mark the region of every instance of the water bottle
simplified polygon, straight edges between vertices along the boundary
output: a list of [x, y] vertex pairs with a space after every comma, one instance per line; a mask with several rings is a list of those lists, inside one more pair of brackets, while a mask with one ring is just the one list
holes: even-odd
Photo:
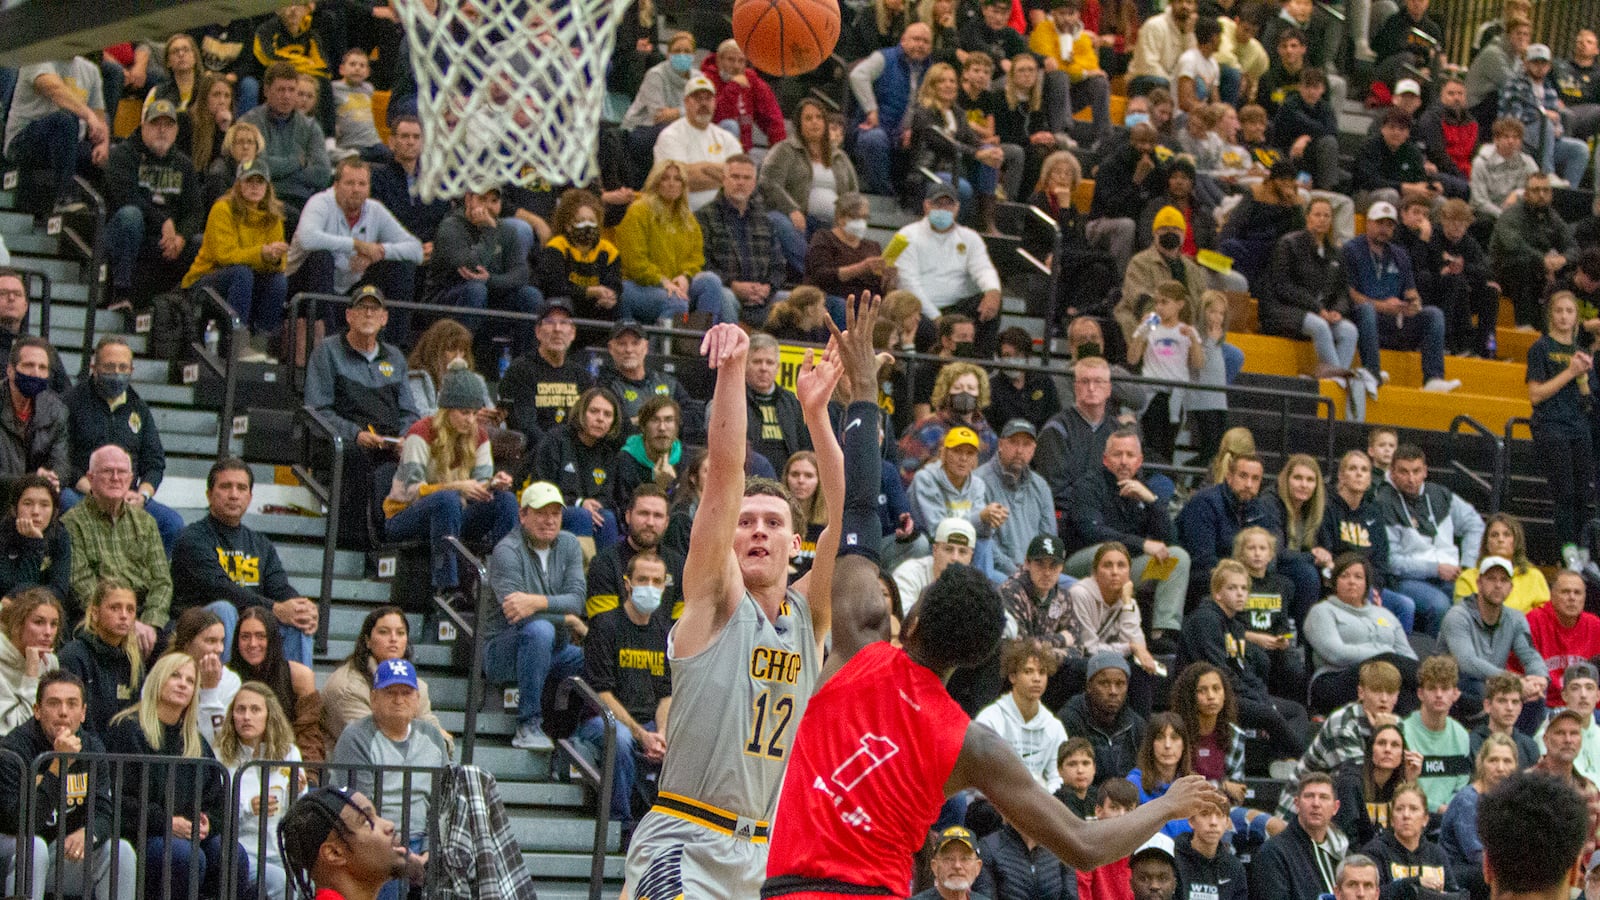
[[1497, 338], [1495, 333], [1492, 329], [1489, 333], [1487, 343], [1487, 351], [1489, 359], [1497, 359]]
[[203, 345], [207, 353], [216, 356], [219, 348], [220, 333], [214, 321], [208, 321], [204, 330], [203, 337]]
[[502, 347], [498, 360], [497, 367], [497, 379], [503, 379], [512, 362], [512, 351], [509, 342]]

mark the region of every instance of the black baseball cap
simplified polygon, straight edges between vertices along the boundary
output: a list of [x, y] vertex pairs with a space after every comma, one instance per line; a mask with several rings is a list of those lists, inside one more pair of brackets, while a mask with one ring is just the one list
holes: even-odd
[[640, 338], [646, 337], [642, 327], [637, 320], [630, 318], [623, 318], [614, 322], [610, 330], [609, 339], [614, 339], [626, 333], [631, 333]]
[[556, 296], [547, 299], [544, 305], [540, 311], [540, 319], [547, 317], [551, 312], [559, 310], [565, 312], [569, 317], [574, 315], [574, 309], [570, 300], [563, 296]]
[[1029, 544], [1026, 557], [1027, 560], [1050, 559], [1064, 564], [1066, 558], [1065, 550], [1058, 536], [1047, 534], [1038, 534]]

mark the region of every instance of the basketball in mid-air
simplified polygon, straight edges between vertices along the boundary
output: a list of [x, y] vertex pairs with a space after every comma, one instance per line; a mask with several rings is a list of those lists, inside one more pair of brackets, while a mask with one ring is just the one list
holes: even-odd
[[737, 0], [733, 9], [733, 34], [752, 66], [772, 76], [792, 76], [815, 70], [832, 52], [840, 35], [841, 17], [837, 0]]

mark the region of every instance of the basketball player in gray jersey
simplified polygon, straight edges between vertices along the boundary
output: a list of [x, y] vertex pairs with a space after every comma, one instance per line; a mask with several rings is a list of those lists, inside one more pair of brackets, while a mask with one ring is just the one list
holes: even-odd
[[828, 516], [811, 571], [791, 587], [788, 583], [789, 560], [799, 550], [801, 514], [783, 486], [768, 479], [745, 479], [747, 419], [745, 369], [750, 339], [738, 325], [719, 324], [707, 332], [700, 348], [717, 377], [709, 414], [708, 469], [683, 571], [683, 614], [668, 637], [674, 697], [665, 732], [667, 749], [656, 804], [640, 821], [629, 848], [623, 897], [641, 900], [716, 899], [755, 900], [765, 877], [768, 832], [793, 735], [815, 686], [831, 616], [830, 590], [843, 513], [844, 460], [827, 413], [827, 403], [840, 379], [841, 367], [833, 346], [820, 360], [806, 359], [795, 388], [816, 454]]

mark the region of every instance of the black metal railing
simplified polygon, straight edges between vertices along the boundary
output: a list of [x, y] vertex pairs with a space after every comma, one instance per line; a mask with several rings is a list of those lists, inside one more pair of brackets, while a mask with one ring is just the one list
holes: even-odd
[[1511, 458], [1516, 429], [1523, 429], [1531, 441], [1531, 418], [1516, 416], [1507, 418], [1503, 426], [1503, 434], [1497, 439], [1499, 454], [1497, 462], [1495, 504], [1491, 512], [1499, 512], [1503, 506], [1510, 506], [1512, 499], [1512, 491]]
[[63, 235], [86, 255], [90, 271], [90, 278], [83, 330], [79, 378], [87, 377], [90, 369], [96, 336], [96, 312], [104, 301], [107, 278], [105, 235], [108, 212], [105, 200], [81, 175], [73, 179], [93, 214], [94, 230], [92, 241], [87, 241], [70, 226], [63, 226]]
[[[600, 900], [602, 890], [611, 811], [611, 802], [617, 747], [615, 715], [581, 676], [574, 675], [555, 687], [554, 708], [559, 711], [570, 709], [572, 704], [587, 704], [598, 710], [604, 726], [604, 738], [598, 765], [593, 766], [579, 753], [569, 753], [585, 779], [595, 786], [597, 812], [592, 847], [588, 900]], [[563, 745], [570, 745], [569, 741], [563, 741]]]
[[[1505, 445], [1495, 433], [1482, 423], [1468, 415], [1460, 414], [1452, 419], [1448, 431], [1448, 454], [1452, 467], [1460, 474], [1477, 485], [1486, 493], [1490, 513], [1498, 512], [1501, 507], [1506, 467], [1506, 456]], [[1458, 442], [1464, 430], [1469, 430], [1490, 441], [1494, 449], [1489, 477], [1485, 478], [1460, 461], [1461, 454], [1457, 454]]]
[[[326, 652], [331, 615], [333, 575], [338, 546], [342, 498], [345, 442], [338, 430], [328, 419], [311, 406], [304, 406], [296, 413], [295, 432], [302, 436], [301, 462], [290, 467], [300, 481], [325, 508], [325, 525], [318, 600], [319, 616], [315, 645], [316, 652]], [[313, 450], [313, 444], [326, 444], [328, 469], [324, 477], [315, 471], [315, 461], [322, 457]]]
[[38, 336], [48, 341], [51, 329], [52, 279], [45, 272], [22, 268], [14, 269], [22, 276], [24, 291], [29, 300], [30, 309], [22, 324], [22, 332], [27, 332], [30, 326], [33, 305], [38, 304], [39, 314], [36, 332]]
[[475, 573], [474, 618], [470, 623], [456, 610], [436, 597], [432, 600], [440, 613], [448, 618], [456, 625], [459, 641], [464, 638], [471, 640], [467, 683], [467, 696], [460, 757], [463, 764], [472, 764], [475, 746], [478, 714], [484, 702], [486, 680], [483, 671], [484, 649], [484, 635], [481, 627], [489, 613], [490, 606], [495, 600], [486, 565], [455, 536], [447, 536], [445, 540], [447, 550], [458, 557], [458, 565], [464, 565]]
[[227, 336], [220, 335], [215, 353], [207, 344], [203, 335], [193, 343], [192, 349], [199, 364], [223, 380], [224, 385], [219, 415], [217, 454], [219, 458], [230, 456], [231, 442], [235, 429], [234, 415], [237, 378], [237, 361], [240, 348], [248, 342], [248, 328], [235, 310], [210, 285], [204, 285], [190, 294], [203, 308], [202, 320], [210, 322], [220, 321], [227, 326]]

